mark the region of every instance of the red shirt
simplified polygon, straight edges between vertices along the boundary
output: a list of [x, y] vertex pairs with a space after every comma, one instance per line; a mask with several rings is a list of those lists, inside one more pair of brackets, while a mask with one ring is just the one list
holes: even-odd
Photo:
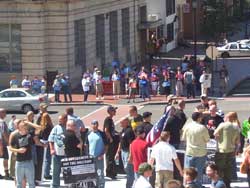
[[144, 162], [147, 162], [147, 152], [148, 144], [145, 140], [140, 138], [136, 138], [131, 144], [130, 149], [131, 149], [132, 161], [133, 159], [134, 172], [138, 172], [139, 165]]

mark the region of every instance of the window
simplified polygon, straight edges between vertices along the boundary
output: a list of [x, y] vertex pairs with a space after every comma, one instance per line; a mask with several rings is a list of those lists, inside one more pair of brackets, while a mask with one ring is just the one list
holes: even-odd
[[170, 42], [174, 40], [174, 23], [170, 23], [172, 24], [167, 24], [167, 41]]
[[148, 21], [147, 20], [147, 7], [145, 6], [141, 6], [143, 7], [139, 7], [139, 12], [138, 16], [139, 14], [139, 19], [141, 23]]
[[129, 8], [124, 8], [126, 9], [122, 9], [122, 45], [123, 47], [127, 47], [128, 51], [129, 50], [130, 44], [130, 27]]
[[110, 29], [109, 27], [110, 31], [110, 51], [114, 53], [114, 57], [115, 59], [118, 58], [118, 30], [117, 32], [118, 28], [118, 24], [117, 26], [118, 22], [117, 11], [113, 11], [111, 12], [110, 13], [110, 18], [109, 23]]
[[16, 91], [16, 94], [15, 92], [16, 97], [26, 97], [26, 94], [25, 93], [20, 91]]
[[237, 49], [237, 44], [231, 44], [230, 49]]
[[0, 72], [20, 72], [22, 71], [21, 58], [21, 25], [19, 24], [0, 24]]
[[95, 22], [96, 34], [95, 32], [96, 38], [96, 56], [103, 59], [105, 58], [105, 21], [104, 14], [99, 14], [101, 15], [96, 15], [95, 18]]
[[74, 23], [75, 42], [75, 65], [81, 65], [84, 71], [86, 68], [86, 51], [85, 34], [85, 20], [83, 19], [79, 19], [81, 20], [76, 20]]
[[171, 15], [175, 13], [175, 0], [166, 0], [166, 16], [167, 16]]

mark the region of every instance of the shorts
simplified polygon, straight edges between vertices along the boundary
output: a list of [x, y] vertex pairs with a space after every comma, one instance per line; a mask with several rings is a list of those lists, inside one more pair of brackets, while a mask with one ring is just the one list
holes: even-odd
[[7, 146], [3, 146], [3, 156], [0, 156], [0, 158], [2, 158], [8, 160], [9, 158], [9, 156]]

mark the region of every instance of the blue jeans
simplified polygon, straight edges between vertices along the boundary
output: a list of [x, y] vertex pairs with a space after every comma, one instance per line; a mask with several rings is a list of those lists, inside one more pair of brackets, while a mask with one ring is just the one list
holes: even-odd
[[98, 186], [96, 187], [100, 188], [104, 188], [105, 186], [104, 170], [104, 162], [103, 158], [102, 160], [98, 160], [96, 157], [96, 167], [98, 179], [97, 180], [97, 184]]
[[186, 155], [185, 156], [185, 162], [184, 164], [185, 168], [193, 167], [197, 169], [198, 174], [197, 178], [197, 182], [201, 184], [202, 182], [203, 171], [205, 167], [206, 157], [207, 156], [198, 157], [194, 157]]
[[132, 188], [134, 180], [134, 177], [133, 164], [128, 163], [128, 159], [129, 153], [130, 152], [122, 150], [121, 152], [121, 156], [125, 172], [126, 172], [127, 177], [126, 188]]
[[29, 185], [29, 188], [35, 188], [35, 178], [34, 165], [32, 160], [28, 160], [30, 161], [16, 161], [16, 167], [15, 171], [16, 177], [17, 188], [22, 188], [22, 182], [25, 177]]
[[52, 158], [53, 168], [52, 177], [52, 181], [51, 188], [59, 188], [60, 186], [60, 181], [61, 165], [61, 160], [65, 157], [63, 156], [53, 155]]
[[47, 147], [46, 152], [46, 154], [44, 164], [45, 162], [44, 166], [45, 164], [44, 172], [44, 176], [47, 177], [50, 175], [51, 165], [51, 160], [50, 147]]

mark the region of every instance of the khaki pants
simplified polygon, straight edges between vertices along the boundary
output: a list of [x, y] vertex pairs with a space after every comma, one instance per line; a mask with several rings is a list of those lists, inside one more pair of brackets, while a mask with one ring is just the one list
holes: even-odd
[[157, 171], [156, 173], [155, 188], [167, 188], [167, 183], [168, 181], [173, 179], [173, 171], [165, 170], [159, 170], [161, 171]]
[[118, 79], [117, 81], [113, 81], [113, 95], [120, 95], [120, 82]]

